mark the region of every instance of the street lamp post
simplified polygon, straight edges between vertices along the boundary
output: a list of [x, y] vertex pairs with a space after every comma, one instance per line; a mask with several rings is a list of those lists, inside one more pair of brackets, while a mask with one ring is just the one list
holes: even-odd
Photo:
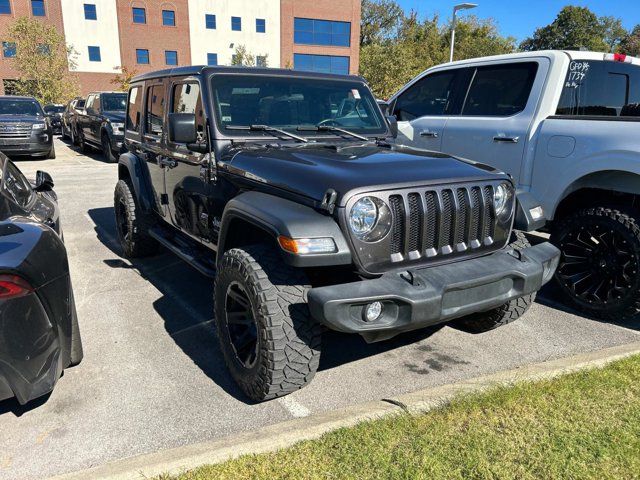
[[455, 36], [456, 18], [458, 10], [465, 10], [474, 8], [478, 6], [477, 4], [469, 3], [461, 3], [463, 4], [458, 4], [453, 7], [453, 15], [451, 35], [450, 54], [450, 62], [454, 61], [453, 60], [454, 48]]

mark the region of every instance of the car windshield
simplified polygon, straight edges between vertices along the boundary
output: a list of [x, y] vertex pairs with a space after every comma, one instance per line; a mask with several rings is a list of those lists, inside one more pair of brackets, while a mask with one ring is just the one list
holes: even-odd
[[65, 109], [66, 108], [62, 105], [48, 105], [44, 107], [44, 109], [45, 113], [49, 114], [56, 113], [62, 113]]
[[39, 104], [34, 100], [22, 99], [0, 98], [0, 115], [20, 115], [43, 116], [42, 110]]
[[[386, 125], [373, 96], [369, 90], [362, 82], [328, 78], [319, 79], [258, 75], [223, 74], [214, 76], [211, 80], [216, 112], [217, 122], [223, 132], [230, 135], [247, 135], [247, 131], [232, 129], [232, 127], [259, 125], [291, 131], [305, 130], [305, 127], [328, 126], [340, 127], [359, 134], [382, 134], [386, 132]], [[328, 135], [325, 128], [303, 132], [305, 136], [320, 135]], [[263, 130], [252, 134], [269, 135]]]
[[102, 109], [105, 111], [120, 111], [124, 112], [126, 109], [127, 93], [123, 93], [121, 94], [104, 94], [101, 99], [102, 105]]

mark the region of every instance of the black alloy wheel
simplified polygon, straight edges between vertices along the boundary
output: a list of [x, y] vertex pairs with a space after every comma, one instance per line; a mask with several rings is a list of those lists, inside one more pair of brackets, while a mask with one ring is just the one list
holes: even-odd
[[226, 324], [231, 345], [235, 356], [235, 360], [243, 367], [250, 370], [256, 363], [258, 352], [258, 331], [250, 300], [243, 286], [238, 282], [231, 282], [228, 287], [226, 293], [225, 306]]
[[564, 295], [576, 306], [594, 316], [614, 320], [634, 315], [638, 312], [640, 300], [640, 229], [632, 216], [613, 209], [600, 207], [581, 211], [575, 214], [562, 223], [552, 236], [551, 240], [563, 252], [555, 276], [556, 281]]

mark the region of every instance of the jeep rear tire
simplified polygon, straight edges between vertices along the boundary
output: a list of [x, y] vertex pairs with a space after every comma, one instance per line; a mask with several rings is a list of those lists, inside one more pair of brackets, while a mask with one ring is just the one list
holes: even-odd
[[[512, 300], [494, 309], [484, 312], [478, 312], [459, 319], [454, 322], [454, 326], [464, 331], [471, 333], [481, 333], [489, 331], [512, 322], [521, 317], [529, 308], [535, 299], [536, 293], [532, 293]], [[523, 232], [513, 230], [509, 247], [518, 250], [522, 250], [531, 246]]]
[[116, 185], [114, 196], [114, 200], [116, 227], [119, 241], [124, 253], [127, 258], [133, 258], [147, 256], [155, 254], [158, 250], [159, 244], [148, 234], [148, 230], [152, 222], [150, 216], [144, 213], [137, 203], [137, 201], [128, 182], [124, 180], [119, 180]]
[[245, 394], [254, 401], [262, 401], [286, 395], [303, 387], [311, 381], [318, 367], [320, 355], [322, 327], [311, 318], [307, 303], [308, 280], [302, 271], [285, 265], [277, 250], [265, 245], [255, 245], [242, 248], [235, 248], [225, 252], [219, 263], [214, 290], [216, 327], [221, 349], [231, 375]]
[[617, 321], [634, 316], [640, 311], [640, 226], [635, 213], [618, 208], [595, 207], [581, 210], [565, 218], [552, 231], [551, 240], [561, 251], [561, 257], [554, 278], [561, 294], [568, 303], [588, 315], [610, 321]]

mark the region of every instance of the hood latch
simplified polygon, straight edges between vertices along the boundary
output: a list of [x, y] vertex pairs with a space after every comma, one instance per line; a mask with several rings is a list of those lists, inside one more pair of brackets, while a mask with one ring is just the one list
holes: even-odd
[[333, 214], [335, 207], [337, 197], [337, 193], [334, 189], [328, 188], [323, 196], [323, 199], [320, 208], [326, 211], [330, 214]]

